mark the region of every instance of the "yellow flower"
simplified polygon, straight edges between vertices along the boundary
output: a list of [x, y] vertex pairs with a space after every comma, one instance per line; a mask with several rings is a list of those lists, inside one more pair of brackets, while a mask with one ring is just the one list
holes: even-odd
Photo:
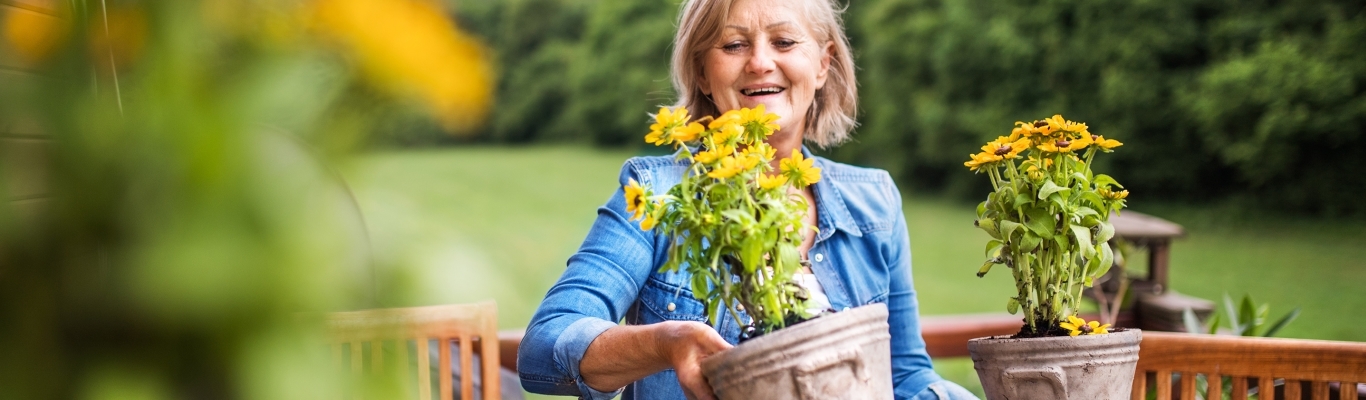
[[[680, 132], [682, 126], [687, 123], [689, 119], [688, 110], [685, 108], [680, 108], [676, 111], [661, 106], [659, 111], [654, 117], [656, 122], [650, 126], [651, 132], [645, 136], [646, 142], [657, 145], [662, 145], [672, 143], [676, 140], [686, 141], [692, 139], [678, 139], [680, 133], [686, 134], [691, 133], [694, 139], [698, 132], [695, 133], [691, 132], [692, 126], [688, 126], [684, 132]], [[698, 123], [697, 128], [702, 127]]]
[[757, 181], [761, 188], [767, 190], [779, 187], [787, 183], [788, 179], [785, 175], [777, 174], [759, 174]]
[[1018, 154], [1029, 148], [1030, 141], [1024, 138], [1014, 139], [1002, 136], [988, 143], [981, 148], [984, 153], [987, 153], [1007, 159], [1017, 158]]
[[1127, 198], [1129, 193], [1127, 190], [1113, 191], [1108, 188], [1098, 188], [1097, 193], [1102, 197], [1109, 200], [1121, 200]]
[[624, 187], [626, 204], [626, 211], [632, 215], [630, 219], [633, 220], [640, 219], [645, 210], [645, 190], [639, 183], [632, 178], [629, 178], [628, 184]]
[[718, 145], [734, 145], [744, 132], [744, 127], [737, 123], [729, 123], [722, 126], [711, 135], [712, 141]]
[[745, 169], [741, 163], [733, 156], [729, 156], [722, 159], [717, 167], [707, 174], [710, 177], [718, 179], [724, 179], [729, 178], [741, 172]]
[[5, 40], [13, 51], [19, 60], [31, 66], [40, 64], [48, 59], [65, 41], [67, 34], [67, 28], [62, 20], [56, 17], [16, 8], [10, 8], [6, 14], [3, 23]]
[[766, 112], [764, 104], [760, 104], [753, 109], [743, 108], [740, 111], [740, 119], [742, 124], [747, 126], [754, 125], [763, 129], [765, 138], [780, 129], [777, 123], [778, 115]]
[[726, 157], [731, 156], [734, 152], [734, 147], [722, 145], [718, 145], [716, 148], [698, 152], [694, 157], [694, 161], [705, 164], [710, 164]]
[[708, 125], [708, 129], [716, 129], [729, 124], [738, 124], [742, 123], [741, 112], [738, 110], [732, 110], [726, 112], [712, 120]]
[[493, 74], [486, 51], [474, 38], [460, 31], [436, 2], [419, 0], [318, 0], [313, 6], [314, 27], [323, 35], [334, 40], [353, 55], [363, 74], [375, 86], [394, 95], [417, 98], [452, 132], [465, 132], [488, 111], [493, 93]]
[[1057, 153], [1070, 152], [1086, 148], [1092, 143], [1089, 135], [1084, 135], [1078, 138], [1069, 139], [1065, 137], [1055, 140], [1045, 140], [1037, 145], [1036, 147], [1042, 151], [1052, 153]]
[[970, 155], [970, 160], [963, 164], [972, 171], [976, 171], [982, 167], [1003, 160], [1003, 157], [992, 152], [984, 152]]
[[657, 200], [655, 204], [655, 212], [648, 215], [641, 221], [640, 228], [644, 231], [648, 231], [654, 228], [658, 223], [662, 213], [664, 212], [664, 204], [663, 200]]
[[696, 140], [706, 128], [701, 124], [697, 122], [692, 122], [685, 126], [675, 128], [671, 136], [678, 142], [687, 142]]
[[784, 159], [780, 162], [780, 167], [783, 174], [788, 176], [797, 188], [802, 188], [820, 181], [821, 168], [814, 167], [814, 159], [804, 159], [804, 155], [797, 149], [793, 149], [792, 154], [790, 158]]
[[1092, 145], [1097, 146], [1108, 152], [1109, 151], [1115, 148], [1123, 145], [1123, 143], [1113, 139], [1107, 139], [1100, 135], [1091, 135], [1092, 141]]
[[1080, 334], [1087, 334], [1096, 335], [1109, 333], [1110, 324], [1101, 324], [1097, 321], [1092, 321], [1088, 322], [1076, 316], [1069, 316], [1068, 321], [1060, 324], [1061, 327], [1068, 330], [1070, 336], [1077, 336]]

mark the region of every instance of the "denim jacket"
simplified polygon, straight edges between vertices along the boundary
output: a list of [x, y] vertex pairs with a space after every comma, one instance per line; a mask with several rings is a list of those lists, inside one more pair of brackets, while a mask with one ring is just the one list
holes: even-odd
[[[708, 321], [703, 304], [692, 296], [687, 272], [658, 272], [666, 260], [669, 238], [652, 231], [642, 231], [637, 223], [628, 220], [623, 190], [619, 189], [601, 209], [580, 250], [569, 258], [566, 271], [548, 292], [529, 325], [519, 350], [518, 370], [524, 388], [535, 393], [576, 396], [589, 399], [609, 399], [620, 393], [623, 399], [684, 399], [673, 369], [653, 374], [615, 392], [599, 392], [589, 387], [580, 375], [579, 364], [589, 344], [600, 334], [624, 320], [628, 324], [648, 324], [671, 320]], [[836, 311], [878, 302], [888, 304], [895, 391], [897, 399], [913, 398], [941, 379], [933, 370], [919, 326], [918, 305], [912, 282], [910, 249], [900, 195], [887, 172], [837, 163], [814, 156], [823, 178], [813, 186], [820, 230], [808, 255], [812, 269]], [[623, 186], [632, 178], [658, 193], [664, 193], [681, 179], [687, 167], [672, 156], [632, 158], [625, 163], [618, 179]], [[736, 344], [741, 328], [729, 317], [711, 325], [730, 343]]]

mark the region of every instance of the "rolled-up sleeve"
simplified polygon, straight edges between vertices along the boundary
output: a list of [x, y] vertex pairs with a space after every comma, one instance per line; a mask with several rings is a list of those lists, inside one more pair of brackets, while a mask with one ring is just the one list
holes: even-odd
[[[565, 272], [551, 288], [533, 316], [519, 349], [518, 368], [523, 387], [530, 392], [593, 399], [609, 399], [621, 393], [621, 387], [611, 392], [601, 392], [588, 387], [580, 373], [579, 365], [589, 345], [601, 334], [622, 320], [654, 267], [656, 239], [652, 233], [641, 231], [637, 221], [631, 221], [625, 211], [624, 191], [619, 188], [604, 206], [598, 209], [597, 217], [581, 247], [569, 260]], [[640, 181], [632, 159], [626, 162], [619, 176], [622, 186], [632, 177]]]

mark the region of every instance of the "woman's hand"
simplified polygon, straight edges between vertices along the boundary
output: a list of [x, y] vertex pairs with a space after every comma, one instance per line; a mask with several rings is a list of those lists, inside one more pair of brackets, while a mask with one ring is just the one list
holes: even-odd
[[684, 393], [689, 399], [714, 400], [715, 396], [700, 369], [700, 361], [708, 356], [733, 347], [712, 328], [700, 322], [684, 321], [667, 321], [649, 325], [631, 325], [614, 327], [602, 333], [589, 346], [580, 364], [580, 373], [587, 384], [596, 390], [609, 392], [635, 381], [668, 368], [674, 368]]
[[669, 362], [673, 367], [683, 391], [689, 399], [704, 400], [715, 400], [713, 390], [701, 372], [700, 363], [706, 357], [732, 347], [711, 327], [698, 322], [676, 322], [670, 321], [658, 325], [670, 324], [661, 331], [664, 336], [662, 343]]

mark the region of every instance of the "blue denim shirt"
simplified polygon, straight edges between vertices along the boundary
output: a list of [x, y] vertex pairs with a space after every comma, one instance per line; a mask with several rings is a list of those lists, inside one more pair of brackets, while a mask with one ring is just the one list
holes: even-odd
[[[692, 296], [687, 272], [658, 272], [667, 258], [668, 238], [651, 231], [642, 231], [626, 212], [624, 193], [620, 188], [601, 209], [580, 250], [569, 258], [566, 271], [549, 291], [532, 319], [519, 349], [518, 370], [524, 388], [530, 392], [607, 400], [620, 393], [623, 399], [685, 399], [673, 369], [656, 373], [614, 392], [599, 392], [587, 386], [580, 373], [579, 364], [589, 344], [601, 333], [623, 321], [629, 324], [648, 324], [670, 320], [707, 321], [703, 304]], [[820, 157], [814, 157], [823, 177], [814, 187], [819, 232], [808, 254], [812, 269], [836, 311], [878, 302], [888, 304], [895, 391], [897, 399], [913, 398], [942, 379], [934, 373], [919, 326], [918, 305], [912, 281], [910, 249], [900, 195], [887, 172], [836, 163]], [[672, 156], [632, 158], [625, 163], [618, 179], [623, 186], [632, 178], [661, 194], [679, 182], [687, 167]], [[741, 328], [730, 318], [724, 318], [712, 325], [729, 343], [736, 344]]]

